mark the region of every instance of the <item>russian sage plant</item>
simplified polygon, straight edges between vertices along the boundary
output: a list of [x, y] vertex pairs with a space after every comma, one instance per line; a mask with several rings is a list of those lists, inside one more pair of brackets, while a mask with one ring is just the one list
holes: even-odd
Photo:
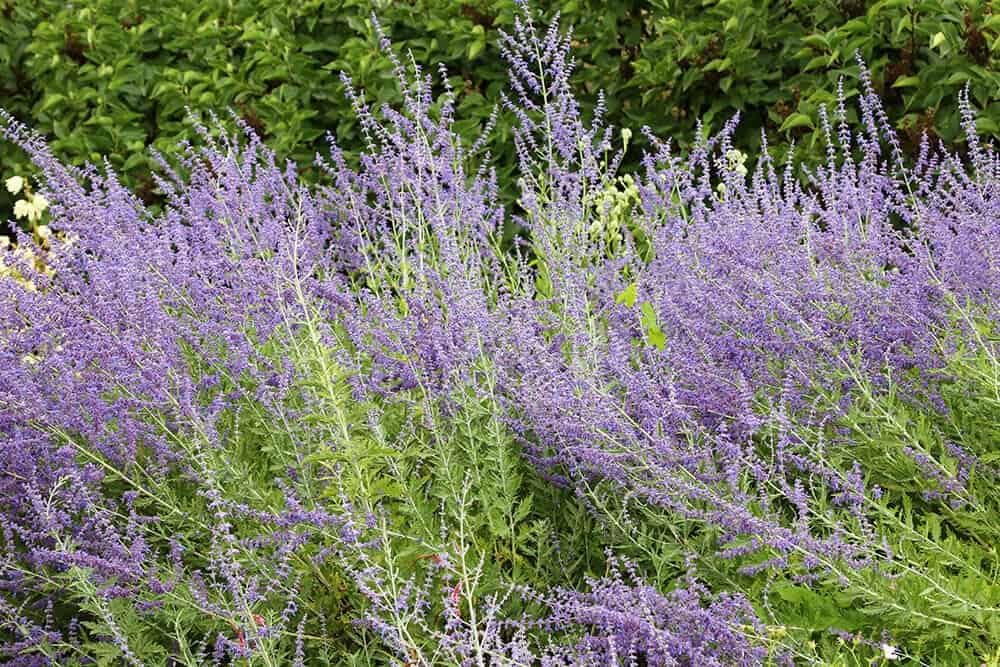
[[524, 8], [500, 46], [511, 72], [502, 112], [515, 118], [520, 190], [515, 208], [504, 208], [490, 160], [454, 132], [456, 92], [435, 96], [434, 77], [396, 57], [383, 34], [404, 101], [401, 108], [374, 107], [345, 79], [367, 146], [355, 167], [331, 136], [325, 186], [305, 186], [292, 163], [282, 165], [248, 126], [236, 137], [206, 127], [175, 164], [160, 159], [163, 212], [153, 213], [107, 169], [66, 167], [26, 127], [3, 115], [4, 135], [32, 157], [51, 221], [45, 239], [22, 233], [0, 262], [0, 480], [3, 544], [0, 560], [0, 650], [9, 664], [757, 665], [762, 664], [954, 664], [995, 659], [998, 643], [996, 424], [1000, 392], [996, 313], [1000, 159], [978, 141], [967, 98], [968, 158], [949, 155], [926, 142], [917, 163], [908, 164], [864, 73], [860, 131], [847, 125], [845, 104], [822, 114], [829, 160], [802, 179], [761, 152], [751, 170], [731, 139], [738, 119], [684, 157], [654, 135], [641, 174], [616, 173], [632, 134], [582, 117], [570, 82], [570, 36], [555, 23], [541, 32]]

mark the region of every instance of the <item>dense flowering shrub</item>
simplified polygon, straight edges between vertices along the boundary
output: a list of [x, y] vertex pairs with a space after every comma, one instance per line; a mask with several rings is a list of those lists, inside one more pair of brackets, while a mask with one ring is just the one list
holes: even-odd
[[997, 659], [999, 588], [996, 578], [996, 419], [1000, 414], [996, 327], [1000, 159], [976, 140], [967, 98], [969, 163], [925, 145], [915, 165], [908, 165], [864, 76], [860, 134], [846, 125], [844, 102], [825, 123], [829, 160], [803, 183], [762, 154], [752, 174], [730, 144], [736, 121], [684, 158], [651, 134], [643, 172], [624, 178], [615, 172], [631, 133], [583, 122], [570, 83], [570, 38], [555, 24], [540, 34], [525, 10], [500, 45], [512, 73], [504, 110], [517, 121], [520, 235], [509, 243], [496, 176], [454, 132], [454, 105], [434, 106], [431, 76], [392, 57], [405, 104], [373, 110], [359, 91], [350, 97], [369, 146], [355, 169], [332, 138], [325, 186], [304, 186], [293, 163], [281, 165], [248, 126], [240, 137], [202, 128], [202, 146], [188, 145], [177, 164], [160, 161], [165, 210], [155, 215], [109, 171], [65, 167], [31, 131], [4, 115], [4, 134], [39, 166], [52, 232], [42, 241], [23, 232], [1, 259], [12, 275], [0, 276], [1, 651], [9, 664], [742, 665], [908, 659], [949, 663]]
[[[277, 0], [175, 0], [168, 4], [139, 4], [134, 0], [90, 0], [85, 4], [51, 0], [3, 0], [0, 11], [0, 81], [5, 109], [50, 137], [54, 151], [73, 164], [107, 157], [124, 183], [147, 201], [161, 201], [149, 172], [156, 167], [143, 146], [171, 153], [179, 139], [195, 137], [184, 109], [233, 108], [281, 156], [299, 160], [304, 178], [317, 173], [307, 165], [331, 129], [352, 156], [362, 147], [362, 135], [334, 72], [346, 70], [382, 101], [400, 102], [388, 59], [374, 52], [375, 34], [365, 14], [376, 10], [398, 45], [424, 63], [445, 63], [456, 93], [457, 133], [473, 141], [507, 83], [497, 47], [498, 33], [510, 30], [517, 7], [516, 0], [311, 0], [293, 5]], [[704, 0], [694, 3], [665, 0], [564, 0], [539, 4], [538, 11], [574, 27], [574, 51], [587, 64], [573, 72], [579, 90], [608, 92], [606, 117], [616, 124], [648, 125], [686, 148], [694, 142], [699, 122], [715, 131], [737, 110], [744, 115], [733, 142], [756, 153], [762, 129], [781, 152], [794, 137], [800, 160], [821, 156], [818, 105], [834, 103], [837, 78], [846, 77], [846, 96], [857, 95], [855, 50], [864, 54], [893, 123], [903, 131], [905, 149], [915, 150], [924, 129], [958, 147], [964, 142], [955, 95], [966, 85], [979, 108], [976, 124], [981, 134], [1000, 134], [1000, 104], [997, 100], [1000, 21], [991, 3], [980, 0], [878, 0], [788, 0], [763, 6], [753, 0]], [[509, 117], [503, 116], [488, 141], [505, 198], [513, 194], [515, 162]], [[0, 161], [12, 172], [28, 168], [23, 154], [10, 144], [0, 146]], [[632, 169], [642, 152], [634, 148], [623, 160]], [[17, 202], [0, 189], [0, 207], [7, 209]], [[580, 98], [586, 115], [590, 111], [592, 95]]]

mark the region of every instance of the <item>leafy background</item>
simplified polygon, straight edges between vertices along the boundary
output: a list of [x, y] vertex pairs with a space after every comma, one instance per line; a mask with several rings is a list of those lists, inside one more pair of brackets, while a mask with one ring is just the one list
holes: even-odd
[[[109, 0], [68, 3], [52, 0], [0, 0], [0, 105], [52, 139], [57, 154], [73, 162], [108, 160], [149, 203], [157, 201], [147, 146], [168, 154], [193, 131], [185, 110], [233, 112], [262, 134], [279, 155], [297, 160], [308, 170], [328, 131], [348, 150], [360, 148], [361, 137], [338, 75], [342, 70], [368, 91], [368, 98], [388, 102], [398, 99], [388, 60], [378, 50], [370, 15], [373, 11], [400, 50], [411, 50], [417, 63], [443, 63], [460, 98], [461, 133], [475, 137], [505, 87], [506, 75], [497, 50], [497, 31], [512, 24], [514, 0], [469, 3], [452, 0], [306, 0], [292, 4], [273, 0], [180, 0], [168, 3]], [[592, 105], [599, 89], [606, 92], [610, 122], [637, 128], [644, 125], [684, 146], [696, 139], [696, 121], [715, 131], [736, 111], [743, 112], [736, 145], [754, 152], [763, 131], [779, 156], [794, 139], [802, 158], [815, 146], [818, 105], [834, 103], [838, 78], [844, 76], [848, 99], [856, 93], [856, 50], [871, 66], [877, 87], [912, 151], [923, 131], [954, 145], [961, 140], [955, 93], [968, 84], [981, 132], [995, 135], [1000, 127], [1000, 75], [993, 66], [1000, 49], [1000, 16], [993, 15], [992, 0], [783, 0], [775, 3], [746, 0], [565, 0], [537, 4], [546, 19], [560, 11], [564, 26], [574, 26], [578, 83]], [[501, 163], [501, 182], [508, 186], [515, 166], [509, 124], [502, 119], [488, 147]], [[25, 158], [6, 144], [0, 151], [4, 176], [27, 171]], [[643, 144], [637, 140], [624, 165], [635, 167]], [[8, 194], [0, 205], [9, 210]]]

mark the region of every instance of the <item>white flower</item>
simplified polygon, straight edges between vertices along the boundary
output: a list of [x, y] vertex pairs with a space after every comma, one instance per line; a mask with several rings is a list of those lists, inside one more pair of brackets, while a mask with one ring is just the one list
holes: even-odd
[[15, 202], [14, 207], [14, 214], [17, 219], [28, 217], [34, 210], [34, 207], [26, 200], [22, 199]]
[[35, 230], [39, 237], [43, 239], [48, 239], [52, 235], [52, 231], [48, 226], [44, 225], [38, 225]]
[[632, 131], [628, 128], [623, 128], [621, 131], [621, 137], [623, 141], [623, 145], [627, 148], [629, 142], [632, 136]]
[[884, 643], [881, 646], [883, 657], [886, 661], [893, 661], [899, 659], [899, 655], [897, 647]]
[[43, 196], [39, 194], [35, 194], [32, 198], [32, 202], [35, 207], [38, 211], [40, 213], [44, 212], [49, 206], [49, 201]]
[[726, 152], [725, 157], [728, 164], [728, 168], [743, 177], [747, 175], [748, 171], [745, 165], [747, 155], [736, 149], [731, 149]]
[[5, 183], [6, 189], [12, 194], [18, 194], [24, 186], [24, 179], [19, 176], [14, 176], [6, 179]]
[[30, 222], [35, 222], [39, 220], [49, 204], [48, 200], [40, 195], [35, 195], [26, 199], [22, 199], [15, 202], [14, 209], [14, 214], [16, 218], [26, 218]]

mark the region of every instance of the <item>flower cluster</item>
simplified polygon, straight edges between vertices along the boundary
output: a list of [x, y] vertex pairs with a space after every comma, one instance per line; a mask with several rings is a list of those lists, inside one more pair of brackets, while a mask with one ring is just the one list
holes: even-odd
[[5, 186], [13, 196], [23, 192], [25, 198], [16, 201], [14, 207], [14, 214], [17, 219], [24, 218], [29, 222], [34, 223], [39, 221], [50, 203], [42, 194], [32, 193], [29, 186], [21, 176], [12, 176], [5, 181]]

